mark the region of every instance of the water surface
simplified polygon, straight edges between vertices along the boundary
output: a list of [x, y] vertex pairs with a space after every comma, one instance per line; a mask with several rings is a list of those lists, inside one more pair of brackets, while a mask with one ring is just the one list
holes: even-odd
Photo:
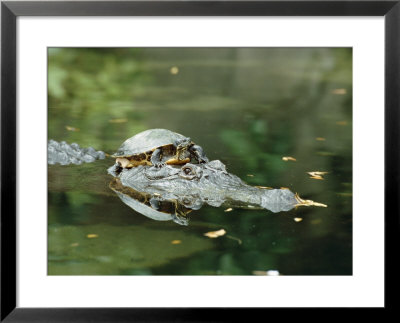
[[[112, 178], [105, 170], [114, 163], [108, 159], [85, 165], [49, 165], [48, 222], [48, 274], [53, 275], [244, 275], [263, 274], [273, 269], [284, 275], [352, 275], [352, 53], [350, 48], [142, 48], [94, 49], [54, 48], [49, 50], [49, 85], [48, 138], [60, 141], [75, 142], [84, 147], [90, 146], [112, 154], [125, 139], [141, 131], [152, 128], [166, 128], [190, 137], [205, 150], [209, 159], [219, 159], [227, 166], [227, 170], [252, 185], [288, 188], [302, 197], [326, 204], [328, 208], [302, 207], [287, 212], [275, 213], [264, 210], [227, 210], [206, 206], [190, 213], [190, 226], [181, 226], [171, 221], [159, 222], [147, 218], [124, 205], [108, 186]], [[226, 234], [213, 240], [203, 233], [224, 229]], [[328, 172], [321, 178], [311, 178], [307, 171]], [[292, 157], [296, 160], [283, 161], [281, 157]]]

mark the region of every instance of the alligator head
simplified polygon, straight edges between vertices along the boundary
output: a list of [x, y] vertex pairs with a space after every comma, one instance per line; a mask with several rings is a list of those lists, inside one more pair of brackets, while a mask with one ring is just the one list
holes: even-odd
[[238, 177], [226, 171], [225, 165], [217, 159], [205, 164], [192, 164], [188, 163], [183, 166], [167, 166], [160, 168], [149, 166], [141, 166], [130, 169], [125, 169], [121, 172], [116, 172], [115, 166], [109, 168], [108, 172], [119, 179], [122, 186], [130, 188], [135, 191], [148, 195], [159, 201], [172, 201], [181, 207], [191, 210], [200, 209], [204, 203], [214, 207], [223, 206], [227, 207], [259, 209], [267, 209], [273, 212], [287, 211], [297, 206], [304, 205], [317, 205], [302, 199], [288, 189], [269, 189], [249, 186]]

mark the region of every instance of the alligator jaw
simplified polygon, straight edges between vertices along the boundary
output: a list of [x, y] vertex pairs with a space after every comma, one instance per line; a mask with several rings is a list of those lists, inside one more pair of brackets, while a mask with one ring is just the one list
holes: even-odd
[[275, 212], [287, 211], [298, 206], [326, 206], [323, 204], [301, 199], [299, 196], [288, 189], [268, 189], [256, 187], [248, 185], [236, 176], [227, 172], [224, 165], [219, 161], [212, 161], [207, 164], [186, 164], [180, 167], [167, 165], [159, 169], [147, 166], [140, 166], [129, 170], [124, 169], [119, 176], [123, 185], [128, 186], [136, 190], [152, 194], [156, 194], [166, 199], [175, 199], [179, 201], [186, 199], [196, 201], [200, 204], [205, 203], [215, 207], [224, 206], [244, 208], [263, 208]]

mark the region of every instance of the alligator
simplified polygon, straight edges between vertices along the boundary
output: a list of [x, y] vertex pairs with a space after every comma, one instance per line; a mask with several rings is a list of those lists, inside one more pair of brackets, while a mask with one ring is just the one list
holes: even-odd
[[[326, 206], [309, 200], [304, 200], [287, 188], [276, 189], [248, 185], [237, 176], [228, 172], [224, 164], [218, 160], [213, 160], [206, 163], [177, 165], [166, 165], [160, 168], [143, 164], [136, 167], [121, 169], [117, 163], [107, 169], [107, 173], [114, 177], [109, 186], [120, 198], [126, 204], [137, 211], [155, 220], [171, 220], [182, 225], [188, 225], [187, 214], [193, 210], [198, 210], [204, 205], [215, 207], [242, 208], [247, 209], [266, 209], [274, 213], [288, 211], [299, 206]], [[92, 148], [81, 148], [75, 144], [69, 145], [65, 143], [60, 144], [51, 140], [48, 151], [48, 163], [53, 165], [56, 161], [65, 165], [71, 163], [92, 162], [106, 157], [103, 152], [97, 152]]]

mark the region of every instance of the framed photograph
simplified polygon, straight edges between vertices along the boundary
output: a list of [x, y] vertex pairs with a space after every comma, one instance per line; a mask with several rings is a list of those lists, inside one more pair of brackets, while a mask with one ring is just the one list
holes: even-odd
[[37, 320], [57, 322], [112, 321], [208, 321], [233, 320], [237, 309], [254, 312], [276, 308], [392, 308], [387, 281], [394, 279], [391, 271], [392, 239], [398, 232], [399, 116], [399, 1], [75, 1], [3, 1], [1, 8], [1, 76], [2, 197], [1, 202], [1, 321], [10, 322]]

